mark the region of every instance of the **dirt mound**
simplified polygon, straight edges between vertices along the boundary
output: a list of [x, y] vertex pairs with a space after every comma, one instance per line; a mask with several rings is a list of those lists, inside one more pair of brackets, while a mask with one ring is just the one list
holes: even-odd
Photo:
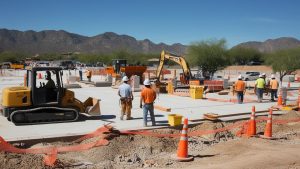
[[292, 110], [288, 112], [287, 113], [280, 116], [276, 116], [272, 119], [281, 120], [286, 120], [299, 119], [300, 117], [300, 112]]
[[78, 161], [83, 161], [87, 163], [93, 164], [92, 166], [96, 167], [105, 166], [108, 168], [114, 168], [117, 166], [123, 166], [123, 168], [138, 168], [146, 166], [164, 166], [166, 159], [162, 160], [161, 162], [156, 160], [154, 162], [150, 159], [155, 158], [159, 155], [163, 154], [167, 154], [176, 150], [178, 139], [161, 138], [140, 136], [126, 136], [122, 135], [119, 137], [117, 137], [110, 141], [110, 145], [102, 147], [94, 148], [90, 150], [82, 152], [76, 152], [63, 154], [58, 157], [68, 161], [71, 159]]
[[19, 154], [9, 153], [0, 152], [0, 168], [5, 169], [24, 168], [29, 168], [29, 166], [33, 169], [38, 169], [43, 168], [44, 164], [43, 163], [43, 157], [40, 155], [23, 154]]

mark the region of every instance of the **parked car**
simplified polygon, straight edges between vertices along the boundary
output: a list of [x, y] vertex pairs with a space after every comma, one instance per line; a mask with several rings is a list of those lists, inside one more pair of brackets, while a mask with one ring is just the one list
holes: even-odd
[[259, 78], [260, 72], [246, 72], [246, 74], [245, 74], [243, 79], [246, 81], [253, 81]]

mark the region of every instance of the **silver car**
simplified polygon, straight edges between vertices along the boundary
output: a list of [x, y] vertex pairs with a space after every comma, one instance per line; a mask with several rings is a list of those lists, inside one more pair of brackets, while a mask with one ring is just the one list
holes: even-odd
[[246, 76], [245, 74], [244, 79], [246, 81], [253, 81], [259, 78], [260, 72], [246, 72]]

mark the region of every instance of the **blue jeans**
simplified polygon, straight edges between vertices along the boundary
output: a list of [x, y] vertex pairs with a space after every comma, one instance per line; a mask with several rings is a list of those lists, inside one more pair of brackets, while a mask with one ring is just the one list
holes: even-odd
[[277, 95], [277, 89], [271, 89], [271, 100], [274, 101], [274, 97], [277, 98], [278, 98]]
[[80, 81], [82, 81], [82, 72], [83, 71], [79, 70]]
[[148, 111], [150, 112], [150, 116], [152, 123], [153, 127], [154, 126], [156, 125], [155, 121], [154, 112], [154, 108], [153, 104], [144, 104], [143, 109], [143, 114], [144, 126], [147, 126], [147, 119]]
[[257, 88], [256, 91], [258, 99], [258, 102], [262, 102], [263, 97], [263, 93], [264, 89], [262, 88]]
[[243, 103], [243, 97], [244, 99], [243, 95], [244, 97], [244, 92], [242, 91], [237, 91], [237, 99], [239, 104]]

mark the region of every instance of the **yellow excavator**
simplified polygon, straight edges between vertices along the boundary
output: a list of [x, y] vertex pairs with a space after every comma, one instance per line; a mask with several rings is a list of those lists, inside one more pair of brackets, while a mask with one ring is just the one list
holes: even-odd
[[160, 61], [156, 72], [156, 77], [159, 81], [161, 77], [161, 73], [163, 69], [163, 67], [166, 61], [169, 60], [173, 61], [181, 66], [181, 67], [183, 71], [183, 75], [180, 80], [182, 84], [187, 84], [189, 83], [189, 79], [193, 78], [192, 77], [191, 71], [188, 64], [185, 59], [184, 56], [180, 56], [167, 52], [163, 50], [161, 53], [160, 57]]
[[[183, 73], [181, 73], [180, 77], [180, 81], [181, 85], [176, 87], [179, 88], [189, 88], [189, 84], [193, 77], [190, 69], [189, 65], [185, 59], [184, 56], [179, 56], [163, 50], [161, 53], [158, 67], [156, 73], [155, 82], [158, 89], [159, 87], [160, 92], [166, 92], [166, 89], [167, 83], [162, 81], [161, 78], [161, 76], [164, 64], [166, 63], [166, 61], [170, 60], [180, 65], [182, 69]], [[199, 81], [198, 79], [197, 81]]]
[[76, 121], [81, 113], [86, 113], [90, 115], [101, 115], [100, 108], [100, 99], [97, 99], [89, 97], [86, 101], [82, 102], [74, 97], [74, 92], [64, 88], [62, 79], [63, 73], [62, 68], [58, 67], [35, 67], [30, 70], [27, 70], [27, 74], [24, 78], [24, 86], [10, 87], [4, 88], [2, 92], [2, 114], [10, 121], [17, 125], [32, 124], [65, 122]]

